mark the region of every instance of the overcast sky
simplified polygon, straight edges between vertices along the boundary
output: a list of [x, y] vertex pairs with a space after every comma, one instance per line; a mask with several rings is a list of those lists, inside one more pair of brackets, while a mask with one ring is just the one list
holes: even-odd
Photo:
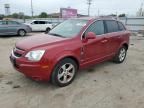
[[[94, 0], [92, 2], [90, 14], [94, 16], [97, 15], [98, 15], [98, 9], [101, 15], [106, 15], [114, 13], [115, 15], [116, 11], [118, 14], [125, 13], [131, 15], [135, 15], [137, 11], [140, 7], [140, 5], [142, 1], [144, 2], [144, 0]], [[38, 15], [39, 13], [44, 11], [48, 13], [59, 12], [60, 8], [65, 7], [69, 7], [78, 9], [78, 13], [83, 14], [87, 14], [87, 1], [85, 0], [33, 0], [34, 11], [34, 15]], [[31, 10], [30, 6], [31, 0], [0, 0], [0, 14], [4, 14], [5, 12], [4, 5], [5, 3], [9, 3], [11, 8], [11, 13], [18, 12], [24, 12], [26, 14], [31, 15]]]

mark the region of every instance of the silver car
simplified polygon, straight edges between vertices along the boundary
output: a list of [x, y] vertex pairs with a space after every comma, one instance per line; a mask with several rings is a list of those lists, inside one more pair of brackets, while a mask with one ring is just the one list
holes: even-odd
[[25, 36], [27, 32], [28, 33], [31, 32], [32, 29], [27, 25], [14, 21], [10, 21], [6, 20], [7, 21], [0, 20], [0, 35], [14, 35]]

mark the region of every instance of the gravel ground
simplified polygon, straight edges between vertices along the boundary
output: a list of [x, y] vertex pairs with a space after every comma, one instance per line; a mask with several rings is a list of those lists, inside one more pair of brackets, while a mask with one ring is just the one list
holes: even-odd
[[[62, 88], [56, 87], [48, 83], [45, 83], [33, 81], [27, 78], [15, 70], [13, 68], [9, 60], [9, 56], [11, 52], [11, 50], [14, 46], [15, 42], [24, 38], [25, 37], [0, 37], [0, 107], [3, 108], [144, 108], [144, 56], [144, 37], [140, 35], [136, 36], [131, 36], [131, 40], [130, 47], [128, 53], [127, 58], [124, 63], [120, 64], [116, 64], [112, 62], [108, 61], [95, 66], [85, 70], [82, 70], [78, 73], [76, 78], [72, 84], [66, 87]], [[31, 36], [37, 33], [33, 33], [28, 35]]]

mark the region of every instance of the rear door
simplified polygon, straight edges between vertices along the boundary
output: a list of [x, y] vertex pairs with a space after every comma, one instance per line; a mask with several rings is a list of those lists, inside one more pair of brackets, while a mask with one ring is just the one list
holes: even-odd
[[120, 41], [119, 41], [121, 37], [121, 34], [119, 33], [119, 29], [117, 21], [113, 20], [105, 20], [106, 31], [107, 33], [107, 37], [109, 41], [109, 43], [107, 47], [108, 47], [108, 51], [109, 55], [111, 55], [115, 54], [116, 50], [117, 52], [118, 46]]
[[31, 23], [32, 31], [45, 31], [46, 29], [46, 22], [44, 21], [33, 21], [35, 22]]

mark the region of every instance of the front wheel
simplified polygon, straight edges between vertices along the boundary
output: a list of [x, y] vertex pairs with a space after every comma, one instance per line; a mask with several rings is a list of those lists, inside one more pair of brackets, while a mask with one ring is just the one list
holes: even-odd
[[53, 84], [58, 86], [63, 87], [68, 85], [74, 80], [76, 73], [78, 69], [77, 67], [78, 67], [75, 61], [69, 58], [68, 58], [61, 60], [56, 66], [52, 74], [51, 79]]
[[124, 46], [122, 46], [119, 50], [118, 54], [116, 55], [113, 61], [117, 63], [121, 63], [125, 60], [127, 53], [127, 48]]
[[45, 34], [46, 32], [46, 34], [50, 32], [48, 31], [52, 30], [50, 28], [46, 28]]

